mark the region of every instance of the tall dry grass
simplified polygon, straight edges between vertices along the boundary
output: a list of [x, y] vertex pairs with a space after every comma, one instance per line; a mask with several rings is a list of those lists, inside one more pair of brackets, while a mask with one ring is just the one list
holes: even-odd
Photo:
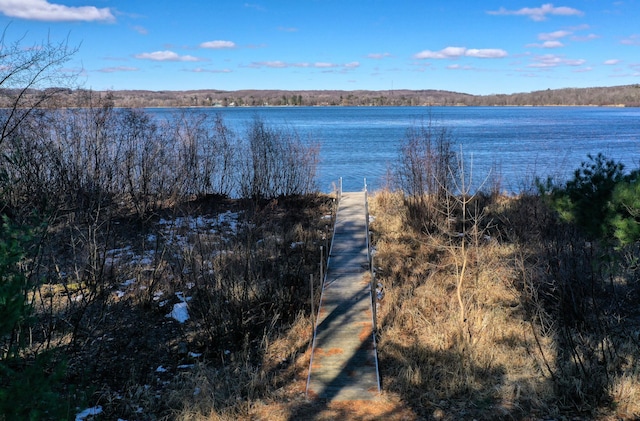
[[[579, 238], [577, 233], [557, 223], [538, 197], [506, 197], [478, 195], [463, 208], [459, 199], [456, 205], [429, 211], [445, 215], [434, 230], [406, 229], [422, 225], [407, 220], [418, 213], [408, 211], [406, 199], [401, 192], [380, 191], [371, 199], [377, 280], [385, 289], [378, 312], [380, 366], [384, 389], [398, 393], [420, 417], [427, 419], [499, 419], [546, 418], [570, 415], [596, 419], [611, 416], [626, 420], [640, 416], [640, 406], [636, 398], [640, 390], [640, 379], [635, 363], [639, 349], [637, 312], [621, 294], [603, 296], [602, 291], [610, 280], [598, 277], [589, 268], [597, 263], [583, 247], [578, 251]], [[625, 294], [638, 294], [637, 273], [634, 280], [627, 279]], [[561, 279], [569, 275], [591, 275], [592, 279]], [[576, 314], [567, 311], [575, 306]]]

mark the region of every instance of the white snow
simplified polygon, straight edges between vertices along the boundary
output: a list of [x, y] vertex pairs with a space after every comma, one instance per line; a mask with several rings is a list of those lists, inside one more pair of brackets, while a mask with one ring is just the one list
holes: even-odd
[[124, 287], [127, 287], [133, 285], [136, 281], [136, 279], [134, 278], [130, 279], [129, 279], [122, 283], [123, 288]]
[[177, 368], [180, 369], [189, 369], [194, 367], [194, 364], [181, 364], [183, 365], [178, 365]]
[[185, 297], [183, 292], [176, 292], [175, 294], [178, 299], [183, 302], [187, 302], [191, 300], [193, 298], [191, 297]]
[[187, 305], [185, 301], [174, 304], [172, 311], [166, 317], [172, 318], [181, 323], [185, 323], [189, 319], [189, 315]]
[[99, 414], [103, 412], [102, 407], [98, 405], [94, 407], [86, 409], [77, 414], [76, 415], [75, 421], [84, 421], [90, 416], [98, 415]]

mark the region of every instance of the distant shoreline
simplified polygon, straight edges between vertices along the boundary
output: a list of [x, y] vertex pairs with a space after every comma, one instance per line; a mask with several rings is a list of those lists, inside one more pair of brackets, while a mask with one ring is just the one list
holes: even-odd
[[[540, 106], [551, 107], [640, 107], [640, 84], [607, 87], [551, 89], [526, 93], [484, 95], [474, 95], [456, 92], [439, 90], [404, 90], [382, 91], [302, 90], [291, 91], [279, 90], [246, 90], [228, 91], [208, 89], [185, 91], [163, 91], [129, 90], [97, 91], [81, 89], [60, 89], [55, 96], [55, 101], [46, 105], [50, 107], [85, 107], [102, 103], [108, 103], [114, 107], [129, 108], [200, 108], [233, 107], [366, 106], [507, 106], [530, 107]], [[0, 106], [10, 106], [12, 90], [0, 90]], [[34, 90], [27, 93], [35, 98], [42, 92]]]

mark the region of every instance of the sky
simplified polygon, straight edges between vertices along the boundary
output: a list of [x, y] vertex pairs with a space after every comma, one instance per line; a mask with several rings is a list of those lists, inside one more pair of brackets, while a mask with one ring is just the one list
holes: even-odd
[[83, 88], [97, 90], [177, 90], [210, 89], [358, 90], [437, 89], [481, 95], [526, 92], [548, 89], [623, 85], [640, 83], [640, 0], [559, 0], [553, 3], [537, 0], [152, 0], [0, 0], [0, 24], [4, 29], [4, 43], [18, 41], [26, 48], [48, 41], [64, 41], [78, 49], [63, 71], [78, 74], [77, 83]]

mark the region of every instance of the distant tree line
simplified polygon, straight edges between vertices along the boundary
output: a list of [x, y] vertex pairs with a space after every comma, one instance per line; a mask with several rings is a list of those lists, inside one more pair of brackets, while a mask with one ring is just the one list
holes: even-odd
[[[482, 95], [473, 95], [462, 93], [438, 90], [403, 90], [369, 91], [314, 90], [298, 91], [274, 90], [247, 90], [229, 91], [219, 90], [163, 91], [128, 90], [92, 92], [82, 89], [56, 89], [57, 100], [48, 104], [55, 107], [73, 107], [84, 106], [89, 96], [96, 98], [109, 98], [116, 107], [138, 108], [145, 107], [235, 107], [249, 106], [253, 107], [266, 106], [617, 106], [636, 107], [640, 106], [640, 84], [609, 87], [549, 89], [525, 93]], [[1, 89], [0, 94], [0, 106], [4, 107], [11, 106], [16, 93], [9, 89]], [[50, 91], [33, 89], [20, 93], [33, 99], [40, 98]]]

